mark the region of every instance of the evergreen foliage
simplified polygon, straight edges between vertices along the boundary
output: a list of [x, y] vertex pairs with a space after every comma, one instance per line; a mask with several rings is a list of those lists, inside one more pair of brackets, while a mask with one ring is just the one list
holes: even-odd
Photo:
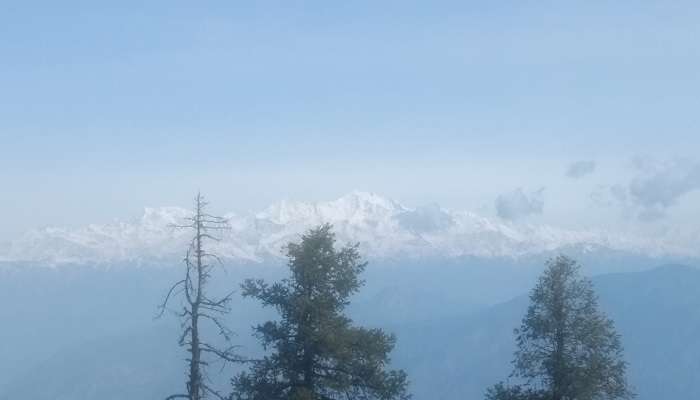
[[613, 322], [599, 310], [598, 303], [591, 281], [579, 275], [579, 266], [573, 259], [563, 256], [547, 261], [547, 268], [530, 295], [530, 305], [519, 329], [515, 330], [518, 349], [513, 362], [514, 370], [511, 377], [524, 381], [524, 385], [507, 387], [501, 384], [494, 386], [487, 394], [487, 400], [542, 398], [554, 400], [599, 400], [628, 399], [633, 397], [626, 380], [626, 369], [620, 337], [615, 331]]
[[379, 329], [369, 329], [353, 326], [351, 321], [344, 313], [350, 297], [359, 290], [363, 282], [358, 278], [367, 264], [361, 260], [356, 245], [336, 250], [334, 235], [329, 224], [311, 230], [302, 236], [301, 242], [288, 244], [287, 254], [291, 277], [273, 284], [248, 279], [242, 286], [244, 296], [255, 298], [265, 306], [275, 308], [280, 314], [279, 320], [266, 322], [254, 328], [257, 336], [269, 354], [260, 360], [253, 361], [250, 370], [234, 377], [232, 400], [329, 400], [344, 399], [391, 400], [408, 399], [406, 374], [402, 371], [388, 370], [389, 354], [395, 345], [395, 337]]

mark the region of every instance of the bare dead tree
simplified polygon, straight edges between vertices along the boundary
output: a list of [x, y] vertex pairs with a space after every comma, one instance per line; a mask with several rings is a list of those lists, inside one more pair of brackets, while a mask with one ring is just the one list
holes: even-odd
[[[220, 257], [204, 249], [207, 242], [221, 240], [214, 236], [214, 232], [229, 229], [227, 219], [209, 214], [205, 211], [207, 203], [199, 192], [196, 197], [193, 216], [186, 219], [184, 225], [174, 225], [175, 228], [192, 230], [194, 234], [190, 242], [184, 259], [185, 269], [184, 278], [172, 285], [159, 308], [158, 318], [162, 316], [173, 298], [180, 297], [182, 310], [176, 313], [181, 319], [182, 333], [179, 339], [179, 345], [186, 348], [190, 356], [186, 359], [189, 368], [186, 385], [187, 393], [170, 395], [165, 400], [181, 399], [196, 400], [206, 399], [210, 395], [221, 400], [225, 398], [209, 385], [206, 367], [215, 361], [226, 363], [241, 361], [235, 353], [236, 346], [230, 346], [232, 332], [223, 324], [222, 317], [230, 312], [232, 292], [221, 298], [211, 298], [207, 293], [207, 284], [215, 266], [223, 266]], [[227, 344], [227, 348], [219, 348], [201, 338], [203, 323], [212, 324]]]

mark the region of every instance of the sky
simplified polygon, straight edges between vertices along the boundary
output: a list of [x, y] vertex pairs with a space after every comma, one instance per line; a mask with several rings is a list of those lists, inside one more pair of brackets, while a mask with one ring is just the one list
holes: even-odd
[[258, 210], [277, 200], [329, 200], [353, 190], [372, 191], [412, 206], [435, 202], [452, 209], [476, 210], [499, 218], [570, 226], [636, 229], [692, 229], [700, 212], [700, 40], [700, 6], [697, 2], [625, 1], [612, 2], [328, 1], [192, 1], [50, 2], [26, 1], [0, 4], [0, 217], [0, 239], [9, 239], [29, 229], [48, 225], [71, 226], [138, 216], [144, 206], [189, 205], [198, 189], [208, 196], [217, 212]]

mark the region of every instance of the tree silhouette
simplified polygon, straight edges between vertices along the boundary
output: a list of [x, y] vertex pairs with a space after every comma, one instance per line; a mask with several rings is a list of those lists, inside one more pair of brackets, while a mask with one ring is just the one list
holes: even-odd
[[502, 384], [494, 386], [487, 395], [487, 399], [497, 400], [518, 399], [574, 400], [627, 399], [634, 397], [626, 381], [626, 363], [623, 359], [623, 353], [620, 336], [615, 332], [613, 322], [598, 309], [598, 302], [591, 281], [579, 275], [579, 266], [573, 259], [563, 256], [547, 261], [547, 268], [530, 295], [530, 305], [519, 329], [515, 330], [517, 337], [517, 349], [513, 363], [514, 370], [511, 376], [526, 382], [521, 386], [506, 387]]
[[367, 264], [361, 261], [356, 245], [337, 250], [334, 246], [335, 239], [329, 224], [311, 230], [302, 236], [302, 242], [289, 244], [287, 250], [291, 277], [270, 285], [262, 281], [247, 280], [243, 286], [243, 295], [259, 300], [264, 306], [273, 307], [281, 314], [279, 320], [267, 322], [253, 329], [265, 348], [273, 351], [262, 359], [253, 362], [249, 372], [244, 372], [235, 377], [233, 400], [300, 400], [379, 399], [383, 400], [408, 399], [406, 374], [402, 371], [386, 371], [395, 338], [379, 329], [367, 329], [353, 326], [351, 321], [343, 312], [349, 301], [350, 296], [358, 291], [363, 282], [358, 277]]
[[202, 338], [203, 323], [208, 323], [214, 326], [226, 342], [230, 342], [232, 333], [222, 322], [221, 317], [230, 311], [229, 306], [233, 292], [221, 298], [213, 298], [208, 295], [207, 288], [214, 266], [223, 264], [218, 256], [206, 250], [206, 242], [219, 240], [211, 233], [229, 228], [224, 218], [211, 215], [205, 212], [207, 203], [199, 192], [196, 197], [193, 216], [186, 219], [186, 224], [173, 226], [176, 228], [193, 230], [194, 234], [190, 242], [184, 259], [185, 269], [184, 278], [172, 285], [159, 309], [158, 317], [162, 316], [174, 296], [180, 296], [182, 309], [177, 313], [181, 320], [183, 330], [179, 339], [179, 345], [185, 348], [189, 354], [186, 387], [186, 393], [169, 395], [166, 400], [181, 398], [192, 400], [201, 400], [211, 395], [219, 399], [225, 399], [221, 394], [209, 386], [205, 368], [213, 359], [225, 362], [236, 362], [241, 360], [234, 352], [235, 346], [220, 349]]

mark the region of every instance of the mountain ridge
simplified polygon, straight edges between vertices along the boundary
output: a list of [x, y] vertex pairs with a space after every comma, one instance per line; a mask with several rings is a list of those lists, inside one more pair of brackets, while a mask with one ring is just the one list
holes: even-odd
[[[65, 274], [46, 269], [22, 271], [20, 275], [0, 280], [0, 300], [18, 305], [0, 310], [2, 316], [20, 315], [22, 319], [4, 329], [3, 354], [6, 360], [0, 378], [0, 399], [50, 400], [63, 399], [151, 399], [182, 385], [182, 350], [177, 347], [179, 332], [177, 320], [172, 318], [154, 323], [152, 316], [165, 288], [178, 272], [145, 269], [110, 272], [88, 269]], [[447, 279], [425, 283], [432, 273], [414, 269], [406, 274], [417, 273], [411, 280], [391, 281], [392, 272], [370, 281], [380, 286], [367, 287], [355, 297], [349, 310], [352, 318], [363, 325], [383, 328], [397, 335], [397, 345], [392, 355], [393, 365], [406, 370], [412, 382], [411, 391], [416, 399], [447, 400], [483, 398], [485, 389], [508, 376], [515, 344], [513, 329], [519, 325], [528, 305], [528, 293], [536, 277], [518, 279], [523, 285], [504, 300], [469, 308], [462, 295], [472, 289], [465, 285], [471, 280], [464, 269], [450, 271], [451, 280], [459, 285], [445, 285]], [[666, 265], [642, 271], [603, 274], [592, 277], [601, 308], [614, 321], [617, 332], [622, 335], [625, 359], [629, 362], [628, 376], [640, 400], [699, 398], [700, 386], [696, 376], [700, 362], [700, 316], [696, 311], [700, 305], [700, 270], [692, 266]], [[252, 323], [268, 320], [269, 316], [257, 303], [240, 300], [229, 316], [229, 325], [238, 335], [235, 340], [246, 355], [255, 356], [259, 350], [250, 328]], [[225, 391], [230, 390], [231, 369], [215, 374], [216, 383]], [[225, 281], [213, 281], [221, 291], [241, 278], [229, 276]], [[28, 281], [40, 287], [31, 293], [23, 288]], [[491, 286], [487, 280], [478, 280], [478, 286]], [[450, 312], [444, 313], [447, 304], [457, 306]], [[259, 270], [249, 269], [247, 273], [260, 274]], [[426, 292], [425, 285], [435, 290]]]
[[[483, 258], [517, 258], [551, 253], [571, 248], [583, 253], [614, 251], [653, 257], [698, 257], [697, 250], [663, 238], [625, 235], [601, 230], [576, 230], [485, 217], [473, 212], [448, 210], [435, 204], [412, 208], [373, 193], [354, 191], [335, 200], [318, 202], [280, 201], [258, 212], [242, 214], [228, 213], [224, 215], [229, 221], [231, 229], [223, 233], [219, 243], [214, 244], [214, 250], [225, 259], [239, 263], [258, 263], [282, 259], [284, 244], [298, 239], [305, 230], [322, 223], [332, 223], [340, 243], [360, 243], [361, 250], [368, 258], [389, 259], [454, 258], [468, 256]], [[173, 228], [191, 213], [181, 207], [145, 207], [142, 217], [128, 222], [118, 221], [107, 224], [91, 224], [76, 228], [49, 227], [31, 230], [9, 243], [0, 244], [0, 262], [27, 262], [51, 266], [71, 264], [106, 264], [118, 262], [147, 263], [167, 262], [181, 258], [182, 248], [186, 246], [188, 232]]]

